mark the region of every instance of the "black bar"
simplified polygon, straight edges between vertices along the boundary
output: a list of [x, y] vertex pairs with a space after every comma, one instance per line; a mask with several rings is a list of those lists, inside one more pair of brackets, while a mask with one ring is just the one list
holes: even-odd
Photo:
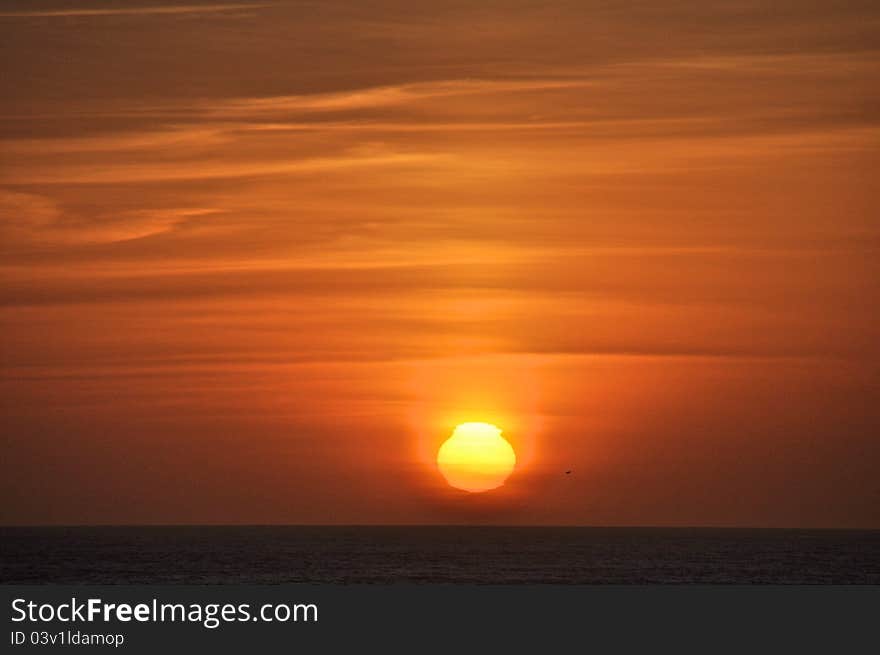
[[[3, 639], [10, 652], [26, 652], [40, 647], [29, 643], [43, 634], [88, 635], [122, 635], [120, 649], [130, 653], [183, 652], [296, 652], [376, 651], [413, 652], [444, 650], [455, 653], [490, 652], [528, 647], [543, 650], [575, 649], [579, 652], [647, 652], [670, 648], [709, 652], [724, 648], [787, 652], [797, 648], [819, 648], [842, 653], [876, 641], [876, 613], [880, 603], [880, 586], [571, 586], [448, 586], [290, 585], [268, 586], [8, 586], [1, 587], [7, 629]], [[111, 611], [110, 620], [59, 622], [12, 621], [26, 603], [68, 604], [73, 600], [101, 599], [101, 609], [111, 604], [182, 604], [187, 608], [197, 605], [200, 613], [190, 621], [118, 621]], [[263, 604], [274, 604], [267, 612], [270, 619], [277, 604], [314, 606], [314, 612], [300, 612], [297, 620], [234, 620], [206, 628], [206, 618], [212, 604], [248, 605], [251, 613], [262, 611]], [[20, 633], [26, 643], [14, 647], [15, 633]]]

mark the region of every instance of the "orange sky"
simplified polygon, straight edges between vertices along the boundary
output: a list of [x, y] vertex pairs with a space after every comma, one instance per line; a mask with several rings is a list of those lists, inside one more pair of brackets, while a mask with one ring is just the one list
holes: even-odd
[[[119, 3], [6, 1], [0, 12], [0, 312], [3, 418], [0, 523], [490, 523], [628, 525], [880, 526], [878, 171], [880, 60], [876, 3], [655, 2], [404, 2]], [[449, 490], [433, 464], [434, 453], [457, 421], [496, 422], [516, 449], [520, 466], [504, 487], [480, 497]]]

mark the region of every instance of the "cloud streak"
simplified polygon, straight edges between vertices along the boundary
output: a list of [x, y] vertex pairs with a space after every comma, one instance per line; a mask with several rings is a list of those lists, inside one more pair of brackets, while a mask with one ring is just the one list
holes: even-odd
[[371, 155], [345, 154], [333, 157], [250, 160], [195, 160], [170, 163], [118, 163], [108, 166], [86, 164], [60, 167], [53, 170], [44, 167], [43, 172], [9, 171], [5, 173], [0, 172], [0, 184], [15, 185], [33, 184], [54, 185], [97, 185], [202, 180], [212, 180], [340, 171], [368, 167], [391, 167], [436, 161], [439, 157], [425, 154], [392, 153]]
[[205, 115], [222, 117], [253, 116], [291, 112], [334, 112], [397, 106], [411, 103], [463, 96], [537, 92], [551, 90], [582, 88], [592, 83], [587, 79], [550, 79], [495, 80], [454, 80], [393, 85], [327, 93], [323, 93], [228, 100], [205, 109]]
[[257, 3], [253, 4], [241, 3], [232, 3], [230, 4], [182, 5], [170, 6], [130, 7], [85, 8], [81, 9], [64, 9], [29, 11], [25, 10], [0, 12], [0, 18], [51, 18], [84, 17], [125, 16], [158, 15], [198, 14], [236, 11], [258, 9], [273, 6], [269, 3]]

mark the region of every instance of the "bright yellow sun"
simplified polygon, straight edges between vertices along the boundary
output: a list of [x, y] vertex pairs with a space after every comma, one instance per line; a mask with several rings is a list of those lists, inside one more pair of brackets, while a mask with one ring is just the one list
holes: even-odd
[[467, 422], [457, 426], [450, 437], [443, 443], [437, 454], [437, 465], [448, 483], [453, 487], [470, 492], [481, 492], [497, 488], [503, 484], [513, 470], [516, 463], [515, 453], [509, 442], [501, 436], [502, 430], [492, 424], [477, 422]]

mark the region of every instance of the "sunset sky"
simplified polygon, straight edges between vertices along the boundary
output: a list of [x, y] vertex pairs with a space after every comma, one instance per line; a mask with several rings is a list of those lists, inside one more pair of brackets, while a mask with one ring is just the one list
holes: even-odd
[[[880, 527], [880, 82], [880, 4], [865, 2], [387, 1], [185, 3], [12, 0], [0, 3], [0, 392], [3, 424], [0, 474], [0, 523], [447, 523]], [[516, 451], [517, 468], [501, 488], [478, 495], [448, 487], [434, 461], [438, 446], [465, 420], [499, 425]]]

